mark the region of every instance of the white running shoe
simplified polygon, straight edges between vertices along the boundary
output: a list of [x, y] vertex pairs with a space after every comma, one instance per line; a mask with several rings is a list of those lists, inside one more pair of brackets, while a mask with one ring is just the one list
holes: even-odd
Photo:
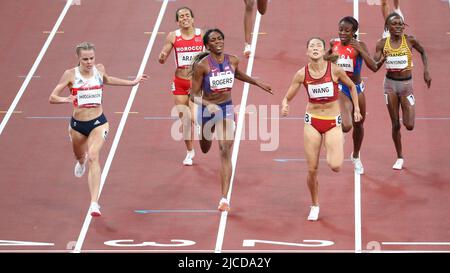
[[364, 168], [362, 162], [360, 158], [360, 153], [358, 157], [359, 158], [355, 158], [354, 159], [353, 154], [352, 152], [350, 158], [354, 166], [354, 168], [357, 173], [361, 175], [364, 174]]
[[226, 198], [222, 198], [219, 203], [218, 210], [223, 211], [227, 211], [227, 213], [230, 209], [230, 206], [228, 200]]
[[74, 169], [74, 175], [79, 178], [80, 178], [84, 175], [86, 168], [87, 157], [86, 156], [85, 161], [83, 164], [78, 163], [80, 162], [78, 160], [77, 162]]
[[399, 14], [403, 21], [405, 20], [403, 15], [400, 9], [394, 9], [393, 11], [398, 14]]
[[89, 211], [90, 215], [94, 217], [98, 217], [101, 216], [100, 207], [98, 203], [96, 202], [92, 202], [90, 206]]
[[310, 206], [311, 209], [310, 210], [309, 216], [308, 216], [307, 220], [312, 221], [317, 221], [318, 219], [320, 208], [319, 206]]
[[402, 158], [398, 158], [393, 166], [393, 169], [398, 170], [399, 170], [403, 169], [404, 159]]
[[247, 43], [245, 43], [244, 50], [243, 55], [244, 53], [244, 56], [248, 58], [251, 54], [251, 45]]
[[183, 165], [188, 166], [192, 166], [193, 164], [193, 159], [195, 155], [195, 151], [193, 150], [189, 151], [187, 151], [187, 153], [186, 157], [183, 161]]
[[382, 33], [382, 38], [386, 38], [390, 36], [390, 32], [388, 30], [384, 30], [383, 35]]

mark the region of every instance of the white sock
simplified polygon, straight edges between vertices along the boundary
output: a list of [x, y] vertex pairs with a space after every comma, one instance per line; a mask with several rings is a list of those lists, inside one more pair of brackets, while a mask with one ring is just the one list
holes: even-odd
[[228, 200], [226, 198], [222, 197], [220, 201], [220, 203], [224, 203], [228, 204]]

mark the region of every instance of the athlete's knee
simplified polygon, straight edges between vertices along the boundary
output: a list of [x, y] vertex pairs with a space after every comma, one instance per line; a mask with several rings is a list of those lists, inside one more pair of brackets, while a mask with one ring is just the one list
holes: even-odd
[[247, 12], [248, 11], [252, 11], [253, 9], [255, 0], [246, 0], [245, 2]]
[[318, 172], [318, 166], [311, 166], [309, 167], [308, 168], [308, 176], [312, 177], [316, 177]]
[[330, 163], [328, 164], [332, 171], [337, 172], [339, 172], [341, 168], [341, 165], [343, 164], [334, 163]]
[[99, 152], [95, 151], [88, 151], [88, 162], [89, 164], [98, 163], [99, 159]]
[[358, 131], [362, 131], [364, 129], [363, 122], [363, 121], [356, 123], [352, 126], [354, 126], [354, 130]]
[[208, 140], [200, 140], [200, 146], [201, 150], [204, 154], [208, 153], [209, 149], [210, 150], [212, 142]]
[[395, 131], [399, 131], [401, 127], [399, 120], [395, 120], [397, 121], [393, 121], [392, 124], [392, 130]]
[[226, 142], [221, 145], [219, 145], [219, 149], [221, 157], [226, 158], [230, 158], [231, 156], [231, 148], [232, 144]]
[[404, 122], [404, 125], [406, 129], [410, 131], [414, 129], [414, 122], [411, 122], [407, 123], [409, 122]]
[[342, 127], [342, 131], [345, 133], [349, 132], [352, 128], [352, 124], [342, 124], [341, 127]]

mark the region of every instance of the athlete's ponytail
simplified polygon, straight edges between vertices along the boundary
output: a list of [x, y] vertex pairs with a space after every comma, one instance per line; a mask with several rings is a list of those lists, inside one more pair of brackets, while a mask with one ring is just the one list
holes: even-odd
[[190, 70], [188, 74], [190, 76], [192, 76], [196, 67], [201, 60], [205, 58], [205, 57], [209, 55], [209, 53], [210, 52], [206, 51], [198, 54], [194, 57], [191, 63]]

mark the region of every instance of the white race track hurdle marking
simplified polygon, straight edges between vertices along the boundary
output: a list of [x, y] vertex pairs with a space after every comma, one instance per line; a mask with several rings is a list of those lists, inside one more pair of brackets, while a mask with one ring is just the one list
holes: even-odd
[[27, 87], [38, 67], [48, 48], [56, 33], [66, 14], [72, 3], [72, 0], [68, 0], [58, 19], [53, 28], [36, 59], [32, 67], [26, 77], [15, 98], [14, 99], [0, 125], [0, 135], [1, 135], [6, 125], [14, 110], [25, 91]]
[[[140, 84], [138, 84], [133, 87], [129, 98], [120, 122], [110, 151], [107, 159], [101, 176], [101, 180], [99, 192], [99, 198], [103, 187], [111, 165], [113, 159], [130, 110], [136, 94]], [[137, 75], [143, 74], [145, 68], [149, 58], [157, 33], [165, 12], [169, 0], [164, 0], [161, 7], [160, 11], [147, 47], [140, 67]], [[89, 213], [89, 209], [86, 215], [85, 220], [73, 252], [77, 253], [81, 252], [81, 249], [85, 239], [92, 217]]]

